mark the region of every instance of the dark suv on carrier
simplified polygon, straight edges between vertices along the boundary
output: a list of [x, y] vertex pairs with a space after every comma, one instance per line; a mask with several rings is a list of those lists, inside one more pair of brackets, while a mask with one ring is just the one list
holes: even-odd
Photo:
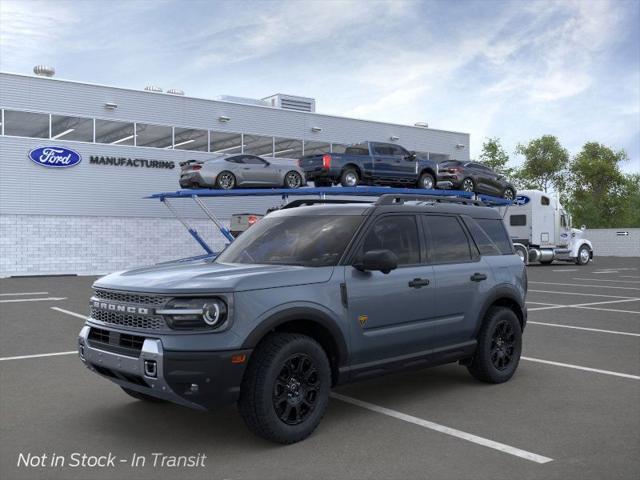
[[454, 189], [501, 197], [510, 200], [514, 200], [516, 196], [516, 188], [501, 174], [496, 172], [489, 167], [478, 162], [466, 162], [455, 160], [449, 160], [439, 163], [438, 177], [438, 181], [443, 182], [451, 182], [453, 190]]
[[525, 298], [527, 286], [525, 266], [513, 249], [498, 211], [472, 202], [441, 202], [435, 198], [384, 195], [373, 204], [320, 205], [281, 209], [266, 216], [240, 236], [218, 256], [180, 261], [111, 274], [95, 282], [89, 317], [79, 336], [79, 356], [91, 371], [118, 384], [129, 396], [148, 401], [166, 400], [202, 410], [236, 402], [248, 427], [256, 434], [276, 442], [292, 443], [310, 436], [325, 414], [332, 386], [399, 370], [459, 362], [478, 380], [495, 384], [509, 380], [518, 367], [526, 318]]

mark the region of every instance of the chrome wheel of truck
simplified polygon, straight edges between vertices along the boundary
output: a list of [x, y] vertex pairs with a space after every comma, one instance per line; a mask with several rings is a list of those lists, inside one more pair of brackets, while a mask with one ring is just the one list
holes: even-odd
[[358, 175], [356, 171], [352, 169], [346, 169], [343, 173], [341, 177], [341, 181], [340, 182], [342, 186], [347, 187], [353, 187], [357, 186], [359, 180]]
[[427, 173], [425, 173], [421, 175], [421, 176], [418, 183], [419, 188], [431, 190], [435, 187], [435, 182], [434, 178], [431, 174]]
[[582, 245], [579, 250], [576, 262], [579, 265], [586, 265], [590, 260], [590, 252], [589, 248], [585, 245]]

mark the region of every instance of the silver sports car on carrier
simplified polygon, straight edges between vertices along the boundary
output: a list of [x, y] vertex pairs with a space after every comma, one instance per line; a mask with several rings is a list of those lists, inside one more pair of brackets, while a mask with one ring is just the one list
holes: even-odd
[[180, 183], [180, 188], [211, 188], [230, 189], [238, 187], [282, 187], [295, 189], [306, 185], [305, 175], [303, 169], [299, 168], [296, 161], [291, 159], [266, 159], [258, 156], [245, 154], [237, 155], [222, 155], [209, 160], [200, 161], [192, 160], [180, 163], [181, 170]]

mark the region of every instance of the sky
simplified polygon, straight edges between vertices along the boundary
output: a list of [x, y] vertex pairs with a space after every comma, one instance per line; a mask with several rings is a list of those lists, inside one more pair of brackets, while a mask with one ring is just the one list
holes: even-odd
[[262, 98], [279, 92], [316, 98], [317, 112], [402, 124], [426, 122], [433, 128], [471, 133], [471, 157], [478, 157], [485, 137], [499, 137], [516, 166], [523, 160], [514, 153], [516, 145], [545, 134], [554, 134], [573, 156], [588, 140], [626, 151], [630, 159], [622, 165], [624, 172], [640, 172], [640, 0], [593, 0], [433, 1], [393, 0], [343, 1], [335, 0], [255, 1], [91, 0], [62, 1], [0, 0], [0, 71], [29, 74], [35, 64], [53, 65], [58, 78], [138, 89], [153, 83], [165, 89], [180, 88], [190, 96], [209, 98], [225, 95]]

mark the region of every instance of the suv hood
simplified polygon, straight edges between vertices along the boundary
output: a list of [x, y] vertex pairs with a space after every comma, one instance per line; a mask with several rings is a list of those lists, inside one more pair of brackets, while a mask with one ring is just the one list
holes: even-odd
[[292, 286], [325, 282], [329, 280], [333, 271], [333, 267], [308, 267], [281, 265], [220, 264], [205, 260], [199, 260], [189, 263], [168, 263], [113, 273], [99, 279], [93, 285], [98, 288], [154, 293], [189, 294], [242, 291]]

